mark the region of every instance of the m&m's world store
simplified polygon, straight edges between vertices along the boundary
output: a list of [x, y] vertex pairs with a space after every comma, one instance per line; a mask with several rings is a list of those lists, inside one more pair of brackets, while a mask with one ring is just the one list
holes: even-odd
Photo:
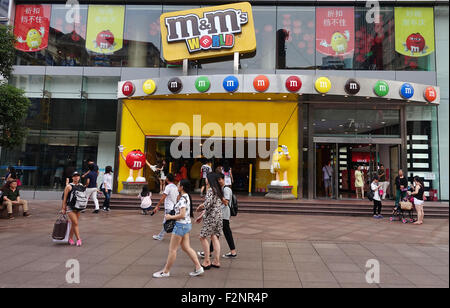
[[[355, 171], [359, 169], [363, 174], [365, 195], [369, 190], [369, 183], [375, 174], [381, 174], [380, 182], [386, 182], [386, 198], [394, 201], [396, 194], [395, 179], [401, 169], [411, 183], [414, 176], [422, 177], [429, 200], [448, 200], [448, 36], [448, 1], [388, 1], [369, 4], [359, 1], [251, 1], [247, 2], [207, 1], [183, 3], [156, 1], [109, 1], [80, 1], [78, 19], [67, 13], [69, 7], [51, 2], [16, 1], [13, 25], [22, 39], [17, 46], [17, 68], [11, 81], [32, 95], [37, 113], [49, 112], [45, 134], [54, 135], [53, 149], [73, 152], [53, 158], [44, 150], [32, 163], [29, 152], [21, 164], [37, 166], [40, 160], [45, 161], [47, 169], [55, 169], [68, 157], [82, 167], [87, 154], [99, 164], [100, 170], [110, 164], [115, 172], [114, 191], [119, 193], [129, 189], [129, 183], [144, 183], [154, 192], [159, 192], [161, 175], [174, 174], [176, 181], [187, 178], [199, 192], [202, 181], [202, 166], [210, 164], [212, 170], [232, 174], [231, 186], [235, 194], [263, 198], [313, 200], [347, 200], [356, 198]], [[52, 116], [58, 104], [76, 110], [73, 115], [80, 116], [72, 150], [64, 136], [70, 123], [55, 121]], [[42, 139], [43, 129], [33, 129], [23, 148], [40, 150], [34, 139]], [[28, 36], [30, 15], [35, 13], [34, 24], [43, 19], [43, 33]], [[46, 174], [43, 170], [28, 171], [30, 187], [53, 185], [52, 181], [36, 184], [31, 173]], [[126, 160], [130, 152], [143, 154], [145, 159], [137, 163]], [[8, 163], [11, 153], [2, 154], [2, 165]], [[41, 75], [45, 81], [40, 89], [36, 84]], [[33, 65], [32, 74], [26, 72]]]

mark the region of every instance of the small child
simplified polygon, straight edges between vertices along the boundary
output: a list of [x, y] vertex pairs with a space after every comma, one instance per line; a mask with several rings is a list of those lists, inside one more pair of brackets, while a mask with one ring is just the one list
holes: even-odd
[[143, 215], [147, 215], [148, 210], [149, 211], [152, 204], [152, 202], [151, 198], [152, 194], [149, 190], [147, 186], [144, 186], [140, 195], [138, 196], [141, 200], [141, 204], [140, 206], [142, 210], [141, 214]]

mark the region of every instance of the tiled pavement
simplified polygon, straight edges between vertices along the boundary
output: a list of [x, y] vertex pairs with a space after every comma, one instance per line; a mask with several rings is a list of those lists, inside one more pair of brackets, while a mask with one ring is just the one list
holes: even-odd
[[[139, 211], [117, 211], [95, 215], [89, 211], [82, 215], [80, 224], [84, 245], [80, 248], [52, 244], [50, 237], [59, 204], [53, 201], [35, 201], [31, 203], [33, 216], [27, 219], [20, 217], [13, 221], [0, 219], [0, 287], [184, 287], [188, 288], [207, 287], [417, 287], [449, 287], [449, 220], [428, 219], [422, 227], [368, 218], [283, 215], [241, 214], [231, 220], [239, 256], [234, 260], [221, 260], [222, 268], [209, 270], [203, 277], [189, 278], [187, 273], [193, 269], [191, 262], [180, 249], [169, 279], [152, 279], [152, 273], [162, 268], [166, 258], [169, 240], [168, 236], [163, 242], [154, 241], [150, 236], [160, 230], [162, 217], [161, 212], [153, 217], [139, 215]], [[65, 280], [67, 269], [64, 263], [69, 259], [78, 259], [81, 266], [81, 285], [68, 285]], [[366, 262], [370, 259], [377, 259], [381, 266], [381, 284], [367, 284], [365, 280]], [[200, 225], [193, 225], [191, 243], [195, 250], [201, 249], [198, 237]], [[222, 239], [222, 247], [227, 248], [226, 241]]]

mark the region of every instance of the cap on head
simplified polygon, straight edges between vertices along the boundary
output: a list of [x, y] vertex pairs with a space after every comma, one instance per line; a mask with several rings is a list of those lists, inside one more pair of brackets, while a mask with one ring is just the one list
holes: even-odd
[[81, 176], [79, 172], [75, 171], [72, 175], [72, 177], [79, 176]]

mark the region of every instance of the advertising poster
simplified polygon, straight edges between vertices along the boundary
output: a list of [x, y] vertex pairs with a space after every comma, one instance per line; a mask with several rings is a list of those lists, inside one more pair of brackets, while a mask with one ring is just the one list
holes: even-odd
[[316, 10], [316, 50], [323, 55], [332, 56], [353, 56], [355, 42], [354, 31], [354, 7], [348, 7], [344, 8], [338, 7], [318, 7]]
[[51, 10], [51, 5], [17, 5], [16, 10], [14, 30], [14, 34], [17, 38], [16, 49], [26, 52], [35, 52], [47, 48]]
[[419, 57], [426, 56], [434, 52], [435, 41], [434, 40], [434, 17], [433, 8], [407, 7], [395, 7], [395, 48], [397, 52], [403, 55], [411, 57]]
[[88, 16], [86, 39], [86, 49], [93, 52], [101, 54], [111, 54], [123, 48], [124, 19], [125, 15], [125, 6], [92, 5], [89, 5]]

